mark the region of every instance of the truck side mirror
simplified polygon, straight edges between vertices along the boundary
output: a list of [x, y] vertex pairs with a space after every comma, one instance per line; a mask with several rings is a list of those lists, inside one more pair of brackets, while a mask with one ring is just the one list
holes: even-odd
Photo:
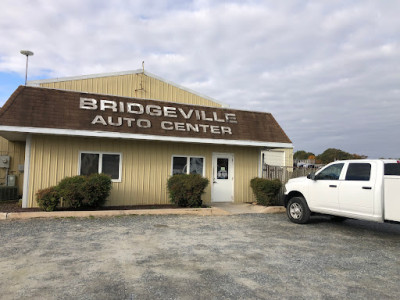
[[315, 177], [315, 173], [313, 172], [309, 174], [308, 173], [307, 178], [312, 180], [316, 180]]

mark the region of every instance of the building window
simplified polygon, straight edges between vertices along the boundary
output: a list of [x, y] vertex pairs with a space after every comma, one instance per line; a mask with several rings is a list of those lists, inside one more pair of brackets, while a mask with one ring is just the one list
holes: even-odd
[[204, 176], [204, 158], [202, 157], [180, 156], [173, 156], [172, 159], [172, 175], [181, 174], [199, 174], [203, 176]]
[[117, 153], [111, 153], [89, 152], [80, 152], [79, 175], [89, 175], [95, 173], [102, 173], [106, 174], [110, 176], [113, 182], [121, 182], [121, 154]]
[[229, 159], [225, 158], [217, 158], [217, 179], [228, 179], [228, 173]]

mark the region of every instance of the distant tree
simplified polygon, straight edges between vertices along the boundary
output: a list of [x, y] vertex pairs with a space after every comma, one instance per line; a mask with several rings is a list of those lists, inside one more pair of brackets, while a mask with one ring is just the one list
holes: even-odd
[[352, 159], [365, 159], [369, 156], [355, 154], [352, 154]]
[[368, 158], [365, 155], [351, 154], [342, 150], [333, 148], [330, 148], [326, 150], [321, 154], [317, 156], [317, 160], [324, 164], [326, 164], [332, 162], [336, 160], [359, 159]]
[[319, 157], [317, 156], [315, 160], [315, 163], [318, 164], [323, 164], [321, 160], [317, 158]]
[[294, 153], [293, 158], [299, 160], [305, 160], [309, 159], [310, 156], [314, 156], [315, 157], [314, 153], [303, 151], [305, 150], [299, 150]]

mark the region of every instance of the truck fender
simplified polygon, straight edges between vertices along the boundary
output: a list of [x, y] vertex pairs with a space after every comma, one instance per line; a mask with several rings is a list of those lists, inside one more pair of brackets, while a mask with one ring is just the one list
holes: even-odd
[[284, 201], [284, 207], [286, 208], [290, 199], [294, 197], [301, 197], [306, 200], [304, 196], [301, 192], [295, 191], [291, 191], [291, 192], [286, 195], [285, 194]]

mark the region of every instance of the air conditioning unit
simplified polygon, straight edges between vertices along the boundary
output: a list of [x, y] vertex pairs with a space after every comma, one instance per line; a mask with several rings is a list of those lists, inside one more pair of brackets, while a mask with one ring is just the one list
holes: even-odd
[[0, 186], [0, 201], [18, 200], [18, 191], [17, 187]]

